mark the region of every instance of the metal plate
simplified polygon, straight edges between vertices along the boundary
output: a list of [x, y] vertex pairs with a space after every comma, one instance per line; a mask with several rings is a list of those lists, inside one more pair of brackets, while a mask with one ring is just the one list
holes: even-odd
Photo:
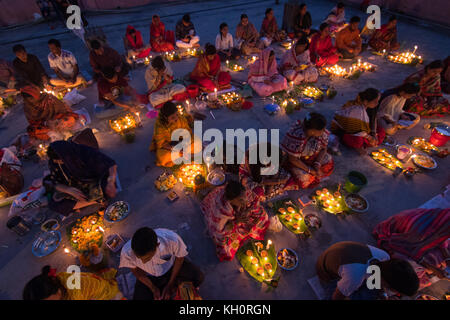
[[[424, 169], [431, 170], [437, 168], [437, 164], [435, 160], [429, 156], [425, 154], [418, 154], [414, 156], [413, 156], [412, 160], [415, 165]], [[431, 160], [434, 164], [434, 166], [430, 167], [426, 167], [419, 164], [416, 159], [420, 156], [421, 157], [425, 157]]]
[[46, 232], [40, 235], [34, 242], [32, 246], [32, 253], [37, 257], [43, 257], [48, 255], [55, 251], [58, 247], [61, 241], [61, 233], [58, 231], [49, 231], [51, 232]]
[[[344, 198], [346, 206], [353, 211], [357, 213], [363, 213], [368, 211], [369, 207], [369, 203], [368, 203], [367, 199], [362, 196], [358, 194], [353, 193], [348, 195]], [[365, 202], [366, 206], [366, 208], [364, 209], [357, 209], [350, 206], [347, 200], [348, 196], [349, 198], [350, 196], [359, 198]]]
[[[127, 217], [129, 215], [130, 211], [130, 206], [127, 202], [123, 201], [117, 201], [107, 207], [107, 208], [104, 215], [104, 219], [109, 222], [117, 222], [121, 221]], [[117, 206], [122, 204], [126, 205], [128, 209], [127, 210], [125, 213], [123, 213], [122, 217], [116, 220], [112, 220], [110, 217], [111, 211]]]
[[225, 182], [226, 178], [224, 173], [220, 170], [214, 170], [210, 172], [207, 177], [207, 181], [211, 184], [215, 186], [219, 186], [223, 184]]

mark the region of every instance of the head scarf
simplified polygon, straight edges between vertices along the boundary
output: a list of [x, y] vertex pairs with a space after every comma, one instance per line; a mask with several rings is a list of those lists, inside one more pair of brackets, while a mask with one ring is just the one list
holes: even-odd
[[[128, 42], [133, 49], [138, 49], [143, 47], [143, 41], [141, 32], [135, 29], [133, 26], [129, 25], [128, 24], [126, 31], [126, 35]], [[134, 39], [131, 35], [131, 31], [135, 31], [135, 35], [136, 39]]]

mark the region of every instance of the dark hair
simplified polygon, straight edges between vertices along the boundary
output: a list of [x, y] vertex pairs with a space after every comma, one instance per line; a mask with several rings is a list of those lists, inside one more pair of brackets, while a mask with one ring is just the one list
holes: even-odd
[[309, 42], [307, 38], [306, 37], [302, 37], [296, 42], [295, 47], [297, 47], [299, 45], [306, 45], [305, 50], [306, 51], [309, 47]]
[[103, 76], [107, 79], [111, 79], [115, 76], [116, 72], [114, 68], [112, 67], [105, 67], [102, 71]]
[[167, 124], [168, 123], [168, 119], [170, 116], [178, 111], [176, 106], [173, 102], [169, 101], [168, 100], [161, 108], [159, 114], [161, 120], [163, 124]]
[[415, 271], [409, 262], [405, 260], [393, 258], [386, 261], [379, 262], [376, 264], [380, 267], [382, 279], [386, 282], [389, 287], [390, 288], [404, 295], [410, 296], [414, 295], [417, 291], [419, 287], [419, 280], [417, 275]]
[[271, 50], [269, 56], [270, 58], [270, 56], [274, 56], [275, 55], [274, 50]]
[[373, 88], [367, 88], [367, 89], [359, 93], [358, 96], [361, 101], [372, 101], [378, 97], [380, 92], [377, 89]]
[[322, 31], [329, 26], [328, 23], [322, 23], [319, 28], [320, 30], [321, 31]]
[[156, 250], [158, 242], [156, 234], [154, 230], [148, 227], [142, 227], [135, 232], [131, 240], [131, 247], [136, 256], [141, 257], [147, 254]]
[[[260, 149], [262, 146], [264, 144], [268, 147], [266, 147], [267, 156], [271, 158], [272, 152], [272, 148], [271, 150], [272, 145], [270, 143], [260, 143], [255, 146], [252, 148], [256, 148], [257, 158], [257, 163], [253, 164], [249, 164], [249, 168], [252, 179], [254, 181], [261, 184], [263, 176], [261, 174], [261, 169], [267, 166], [263, 164], [260, 161]], [[282, 160], [282, 152], [278, 147], [278, 153], [279, 157], [278, 162], [281, 166]]]
[[165, 68], [165, 64], [161, 56], [160, 57], [159, 55], [154, 58], [153, 59], [151, 63], [152, 67], [157, 70], [164, 70]]
[[234, 180], [232, 180], [228, 182], [225, 188], [225, 199], [228, 200], [232, 200], [240, 196], [245, 190], [244, 186], [239, 182]]
[[101, 48], [102, 47], [101, 43], [97, 40], [92, 40], [90, 43], [92, 49], [97, 50]]
[[241, 20], [245, 18], [249, 19], [248, 18], [248, 15], [246, 14], [242, 14], [240, 18]]
[[397, 16], [395, 15], [391, 15], [389, 19], [389, 22], [396, 20], [397, 20]]
[[221, 23], [219, 27], [221, 39], [223, 38], [222, 34], [222, 30], [226, 27], [228, 27], [227, 23], [223, 22], [224, 23]]
[[182, 18], [183, 21], [189, 23], [191, 21], [190, 16], [189, 14], [185, 14]]
[[52, 295], [56, 294], [60, 289], [65, 296], [66, 291], [65, 287], [61, 283], [56, 277], [49, 276], [51, 268], [47, 265], [42, 268], [41, 274], [35, 277], [28, 282], [25, 286], [22, 295], [24, 300], [42, 300], [47, 298]]
[[48, 45], [52, 44], [53, 45], [57, 47], [57, 48], [61, 48], [61, 44], [59, 40], [55, 39], [51, 39], [48, 41]]
[[26, 51], [24, 46], [21, 44], [16, 44], [18, 45], [14, 45], [12, 49], [14, 53], [20, 52], [22, 51]]
[[427, 72], [430, 69], [435, 69], [444, 68], [444, 65], [442, 61], [440, 60], [435, 60], [433, 61], [426, 66], [425, 69]]
[[344, 8], [344, 3], [343, 2], [339, 2], [337, 5], [337, 8]]
[[307, 4], [303, 3], [301, 5], [300, 3], [299, 10], [300, 12], [306, 5]]
[[209, 56], [209, 55], [213, 55], [216, 54], [216, 50], [215, 46], [210, 43], [207, 43], [205, 46], [205, 54]]
[[325, 117], [321, 114], [314, 112], [310, 112], [305, 118], [303, 122], [303, 128], [306, 130], [314, 129], [315, 130], [321, 130], [325, 129], [327, 122]]
[[350, 24], [353, 23], [358, 22], [358, 24], [361, 20], [360, 17], [356, 16], [353, 16], [350, 20]]
[[420, 87], [418, 83], [414, 82], [408, 82], [401, 85], [397, 88], [397, 92], [403, 92], [409, 94], [418, 94], [420, 90]]
[[274, 10], [271, 8], [267, 8], [265, 12], [265, 16], [268, 16], [266, 15], [272, 11]]

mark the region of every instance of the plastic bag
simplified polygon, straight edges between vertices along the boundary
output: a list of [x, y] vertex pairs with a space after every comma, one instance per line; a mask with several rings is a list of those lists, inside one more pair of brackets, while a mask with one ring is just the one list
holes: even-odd
[[86, 97], [80, 94], [79, 94], [77, 89], [73, 89], [73, 90], [69, 92], [64, 96], [63, 101], [70, 107], [77, 104], [86, 99]]
[[274, 216], [270, 218], [270, 223], [268, 229], [272, 231], [273, 232], [279, 232], [281, 231], [283, 226], [278, 217], [279, 216]]
[[29, 210], [39, 208], [47, 205], [47, 199], [45, 196], [45, 187], [41, 185], [37, 187], [36, 186], [32, 186], [25, 192], [17, 196], [17, 197], [13, 202], [10, 208], [9, 212], [8, 217], [11, 217], [15, 215], [21, 214]]

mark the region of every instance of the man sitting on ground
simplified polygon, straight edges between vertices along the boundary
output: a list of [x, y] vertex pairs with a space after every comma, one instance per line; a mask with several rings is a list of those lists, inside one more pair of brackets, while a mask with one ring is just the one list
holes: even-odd
[[50, 39], [48, 42], [50, 52], [48, 56], [49, 65], [54, 71], [57, 77], [49, 79], [51, 84], [57, 87], [62, 87], [71, 88], [76, 87], [87, 82], [79, 72], [79, 68], [75, 56], [69, 51], [65, 50], [61, 48], [61, 44], [58, 40], [54, 39]]
[[[413, 268], [406, 260], [392, 259], [387, 252], [369, 245], [350, 241], [342, 241], [334, 244], [324, 251], [319, 257], [316, 264], [316, 270], [319, 278], [329, 291], [334, 290], [332, 297], [333, 300], [341, 300], [346, 299], [357, 300], [361, 299], [366, 300], [376, 299], [380, 297], [381, 289], [392, 294], [397, 293], [404, 295], [411, 296], [415, 294], [419, 287], [419, 280]], [[381, 274], [380, 287], [371, 289], [367, 285], [370, 276], [375, 274], [369, 271], [369, 266], [377, 267]]]
[[109, 47], [104, 46], [97, 40], [93, 40], [91, 43], [91, 47], [92, 49], [89, 57], [92, 68], [94, 72], [94, 79], [98, 81], [102, 75], [102, 70], [109, 68], [113, 68], [119, 75], [123, 77], [127, 76], [129, 69], [129, 65], [125, 63], [119, 53], [115, 50]]
[[122, 249], [119, 268], [129, 268], [137, 279], [133, 299], [136, 300], [166, 300], [171, 298], [180, 283], [185, 281], [189, 281], [193, 283], [194, 287], [198, 288], [204, 279], [204, 275], [199, 268], [186, 259], [188, 252], [185, 244], [179, 235], [172, 231], [167, 229], [153, 229], [144, 227], [137, 230], [130, 241], [127, 242]]
[[40, 88], [47, 87], [49, 86], [49, 79], [40, 61], [35, 55], [27, 53], [24, 46], [20, 44], [18, 44], [13, 47], [13, 51], [17, 57], [13, 61], [13, 65], [18, 75], [25, 84], [34, 85]]
[[165, 62], [161, 56], [156, 56], [148, 67], [145, 73], [145, 78], [148, 88], [148, 94], [150, 103], [154, 106], [160, 105], [168, 101], [172, 100], [175, 95], [181, 94], [187, 90], [182, 84], [173, 84], [173, 72], [171, 68], [169, 63]]
[[362, 50], [362, 40], [360, 36], [360, 32], [358, 28], [360, 20], [360, 17], [355, 16], [350, 19], [350, 24], [339, 32], [336, 36], [336, 46], [338, 50], [342, 55], [344, 59], [352, 59], [358, 56]]
[[176, 24], [176, 47], [186, 49], [192, 48], [196, 48], [200, 47], [199, 43], [200, 39], [198, 35], [196, 35], [195, 29], [193, 24], [190, 19], [190, 14], [185, 14], [181, 20]]

